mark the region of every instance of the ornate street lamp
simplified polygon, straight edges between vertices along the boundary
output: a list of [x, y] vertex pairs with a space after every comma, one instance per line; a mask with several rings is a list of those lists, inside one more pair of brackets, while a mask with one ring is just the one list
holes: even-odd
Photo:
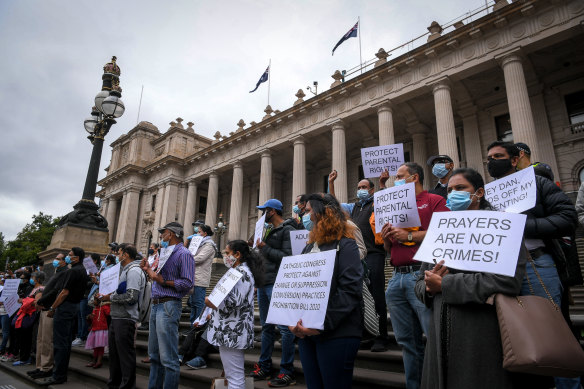
[[[221, 212], [219, 215], [219, 219], [216, 225], [213, 230], [214, 230], [214, 232], [217, 237], [217, 245], [219, 246], [221, 241], [221, 237], [227, 232], [227, 226], [224, 222], [223, 219], [223, 215]], [[217, 258], [223, 258], [219, 250], [217, 256]]]
[[92, 109], [91, 116], [84, 120], [84, 127], [89, 134], [88, 138], [93, 145], [91, 157], [83, 193], [82, 198], [74, 207], [73, 211], [61, 219], [60, 226], [70, 225], [80, 227], [107, 231], [108, 222], [98, 211], [99, 207], [94, 201], [104, 139], [112, 125], [116, 123], [115, 119], [121, 117], [126, 109], [121, 99], [121, 89], [119, 85], [120, 68], [116, 63], [117, 58], [113, 56], [111, 61], [103, 67], [104, 73], [102, 77], [102, 90], [95, 96], [95, 104]]

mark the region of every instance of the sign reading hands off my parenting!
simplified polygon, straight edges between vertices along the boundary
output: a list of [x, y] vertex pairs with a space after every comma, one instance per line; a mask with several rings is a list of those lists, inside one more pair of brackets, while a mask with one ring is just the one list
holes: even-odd
[[363, 170], [365, 178], [378, 178], [383, 171], [388, 170], [390, 176], [395, 176], [398, 169], [404, 162], [403, 144], [399, 144], [370, 147], [361, 149], [362, 162]]
[[491, 211], [459, 211], [455, 212], [437, 212], [433, 214], [427, 233], [419, 249], [414, 257], [415, 260], [432, 263], [444, 260], [446, 267], [468, 271], [485, 272], [510, 276], [514, 276], [519, 253], [522, 244], [526, 215]]
[[420, 226], [421, 224], [416, 201], [415, 187], [415, 183], [409, 183], [400, 186], [396, 186], [376, 192], [374, 195], [374, 203], [375, 225], [376, 232], [381, 232], [384, 224], [389, 223], [396, 227], [403, 228]]
[[524, 169], [505, 177], [496, 180], [490, 183], [485, 185], [485, 197], [491, 204], [495, 210], [516, 213], [520, 213], [534, 207], [536, 202], [536, 180], [533, 166]]
[[219, 307], [220, 305], [241, 278], [242, 278], [243, 274], [236, 270], [231, 267], [223, 276], [218, 282], [208, 297], [210, 301], [215, 307]]
[[291, 326], [295, 326], [301, 318], [305, 328], [324, 330], [324, 321], [328, 304], [331, 282], [336, 256], [336, 249], [319, 252], [287, 257], [283, 258], [273, 287], [271, 300], [267, 319], [267, 323]]

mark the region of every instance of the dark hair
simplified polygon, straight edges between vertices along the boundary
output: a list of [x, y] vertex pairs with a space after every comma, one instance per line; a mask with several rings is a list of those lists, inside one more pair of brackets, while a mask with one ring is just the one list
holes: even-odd
[[159, 244], [157, 243], [153, 243], [155, 242], [151, 243], [154, 247], [156, 249], [160, 248], [159, 247]]
[[107, 266], [108, 262], [110, 264], [115, 264], [116, 257], [114, 255], [110, 254], [108, 254], [105, 258], [105, 262]]
[[505, 149], [511, 158], [512, 157], [518, 157], [519, 155], [519, 150], [515, 144], [509, 142], [499, 141], [495, 141], [488, 145], [487, 150], [488, 151], [493, 148], [496, 147], [501, 147]]
[[22, 273], [20, 277], [24, 277], [26, 279], [30, 279], [31, 277], [31, 273], [27, 271], [26, 271], [22, 272]]
[[240, 240], [234, 240], [228, 242], [226, 246], [230, 246], [229, 247], [233, 253], [238, 252], [241, 254], [241, 262], [246, 262], [250, 269], [254, 278], [255, 283], [255, 287], [259, 287], [263, 286], [265, 275], [263, 259], [260, 256], [255, 250], [250, 250], [249, 246], [246, 241]]
[[[481, 188], [485, 189], [484, 188], [484, 180], [480, 173], [475, 170], [471, 168], [458, 168], [453, 171], [450, 179], [457, 175], [461, 175], [474, 187], [475, 191]], [[483, 210], [488, 209], [492, 209], [491, 205], [488, 201], [485, 196], [480, 198], [479, 209]]]
[[122, 243], [117, 246], [117, 251], [122, 250], [122, 253], [126, 247], [130, 245], [129, 243]]
[[36, 282], [42, 285], [44, 282], [46, 278], [46, 274], [42, 271], [38, 271], [32, 274], [32, 275], [36, 280]]
[[423, 184], [424, 180], [424, 171], [422, 167], [418, 164], [414, 162], [407, 162], [402, 165], [402, 166], [406, 166], [407, 170], [410, 175], [418, 174], [420, 184]]
[[300, 195], [300, 197], [299, 202], [304, 203], [306, 203], [308, 199], [309, 194], [304, 194]]
[[207, 225], [199, 225], [199, 226], [207, 235], [208, 236], [213, 236], [214, 233], [211, 227]]
[[101, 257], [100, 255], [96, 253], [92, 253], [91, 256], [91, 257], [94, 262], [94, 263], [98, 263], [100, 261]]
[[137, 255], [137, 250], [133, 245], [127, 244], [122, 248], [122, 252], [127, 253], [131, 260], [135, 260]]
[[310, 233], [308, 242], [311, 243], [315, 242], [319, 244], [325, 244], [340, 240], [343, 237], [354, 238], [353, 232], [353, 228], [346, 223], [347, 217], [336, 198], [330, 194], [315, 193], [308, 196], [308, 202], [317, 221], [314, 227]]
[[74, 253], [75, 256], [79, 257], [79, 261], [83, 261], [83, 260], [85, 257], [85, 252], [82, 248], [78, 247], [74, 247], [70, 250]]
[[359, 181], [359, 182], [364, 180], [368, 182], [370, 190], [372, 188], [374, 188], [374, 183], [371, 179], [367, 178], [363, 178], [363, 179]]

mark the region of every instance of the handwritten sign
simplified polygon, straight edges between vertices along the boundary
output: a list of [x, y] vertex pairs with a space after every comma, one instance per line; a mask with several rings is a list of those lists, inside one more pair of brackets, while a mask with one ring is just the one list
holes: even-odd
[[308, 240], [309, 231], [305, 230], [297, 230], [295, 231], [290, 231], [291, 246], [292, 250], [292, 255], [301, 255], [302, 251], [306, 245]]
[[22, 304], [18, 302], [18, 295], [11, 295], [6, 297], [3, 303], [6, 311], [9, 317], [16, 313], [21, 306]]
[[20, 283], [20, 279], [6, 279], [4, 282], [4, 288], [2, 292], [2, 297], [6, 298], [13, 295], [17, 295], [18, 287]]
[[399, 186], [396, 186], [376, 192], [374, 196], [375, 230], [380, 232], [386, 223], [390, 223], [394, 226], [401, 228], [412, 227], [419, 227], [421, 223], [416, 202], [415, 183], [410, 183]]
[[201, 243], [204, 238], [205, 237], [198, 235], [196, 235], [191, 238], [191, 242], [190, 243], [189, 248], [188, 248], [192, 255], [195, 256]]
[[99, 294], [106, 295], [114, 292], [118, 287], [120, 269], [120, 265], [119, 263], [110, 268], [103, 271], [100, 276]]
[[223, 276], [218, 282], [208, 297], [210, 301], [215, 307], [219, 307], [220, 305], [240, 279], [242, 278], [243, 274], [236, 270], [231, 267]]
[[98, 270], [96, 266], [91, 257], [88, 257], [83, 259], [83, 265], [85, 268], [88, 275], [90, 274], [94, 274], [98, 273]]
[[399, 144], [361, 148], [362, 165], [365, 178], [379, 177], [383, 171], [388, 170], [390, 176], [395, 176], [399, 167], [405, 162], [403, 150], [403, 144]]
[[455, 212], [438, 212], [433, 214], [428, 230], [423, 241], [414, 258], [419, 261], [432, 263], [436, 261], [444, 260], [447, 267], [462, 270], [499, 274], [509, 276], [514, 276], [525, 225], [526, 215], [491, 211], [459, 211]]
[[495, 210], [515, 213], [520, 213], [534, 207], [536, 203], [536, 180], [533, 166], [529, 167], [485, 185], [485, 196]]
[[266, 217], [265, 213], [256, 223], [254, 237], [253, 247], [254, 249], [257, 245], [258, 238], [261, 243], [263, 237], [263, 233], [265, 221], [265, 215]]
[[321, 252], [292, 256], [283, 258], [273, 287], [271, 300], [267, 319], [268, 323], [290, 326], [295, 326], [301, 318], [304, 326], [308, 328], [323, 329], [330, 291], [330, 287], [336, 255], [336, 250], [330, 250]]

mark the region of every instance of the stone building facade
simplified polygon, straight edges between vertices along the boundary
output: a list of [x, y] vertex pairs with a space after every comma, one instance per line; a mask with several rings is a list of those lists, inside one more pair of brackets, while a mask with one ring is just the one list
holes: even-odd
[[[250, 237], [258, 215], [255, 206], [272, 197], [281, 199], [289, 216], [296, 195], [326, 190], [328, 172], [335, 168], [339, 174], [335, 187], [339, 201], [355, 201], [357, 181], [362, 177], [360, 148], [403, 142], [406, 159], [424, 165], [428, 157], [437, 153], [450, 155], [458, 166], [474, 167], [488, 177], [486, 170], [486, 145], [498, 139], [526, 142], [532, 149], [532, 161], [548, 162], [564, 190], [573, 198], [584, 176], [584, 1], [545, 0], [515, 1], [498, 0], [484, 17], [464, 19], [447, 27], [432, 23], [424, 44], [390, 60], [386, 51], [380, 48], [375, 64], [362, 74], [346, 81], [338, 70], [330, 89], [307, 100], [300, 89], [291, 107], [281, 112], [266, 108], [262, 121], [248, 125], [241, 119], [235, 131], [224, 137], [217, 133], [214, 140], [198, 135], [189, 122], [186, 129], [179, 117], [164, 134], [149, 122], [142, 122], [112, 143], [112, 158], [105, 177], [99, 182], [102, 211], [109, 223], [111, 241], [133, 242], [144, 252], [151, 239], [158, 240], [156, 228], [174, 220], [184, 224], [188, 232], [192, 232], [191, 222], [203, 218], [208, 225], [215, 226], [221, 213], [228, 228], [221, 240]], [[426, 166], [426, 187], [436, 183]]]

